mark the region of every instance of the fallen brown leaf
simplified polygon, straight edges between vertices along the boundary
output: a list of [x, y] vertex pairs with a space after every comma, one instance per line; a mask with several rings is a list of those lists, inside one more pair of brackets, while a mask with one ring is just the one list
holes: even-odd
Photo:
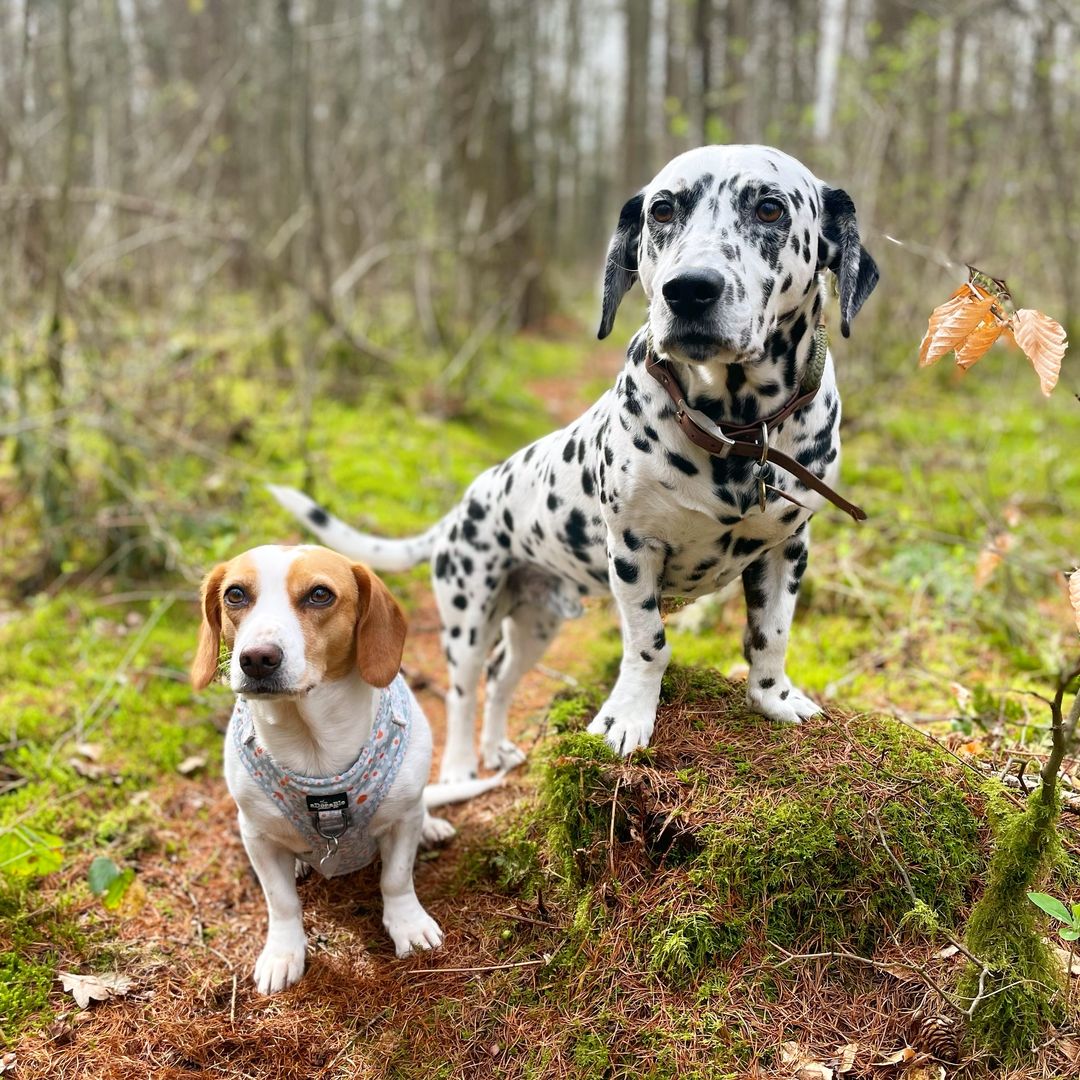
[[113, 997], [126, 995], [132, 985], [132, 980], [126, 976], [116, 973], [105, 973], [97, 975], [82, 975], [70, 972], [58, 971], [58, 976], [65, 992], [71, 993], [75, 1001], [81, 1009], [86, 1009], [91, 1000], [106, 1001]]
[[837, 1059], [836, 1074], [843, 1074], [849, 1072], [853, 1067], [859, 1048], [859, 1043], [849, 1043], [839, 1048], [836, 1055]]
[[205, 755], [192, 755], [183, 760], [177, 767], [177, 772], [186, 777], [204, 767], [207, 763], [207, 759]]
[[905, 1064], [914, 1061], [917, 1056], [916, 1050], [908, 1045], [900, 1050], [884, 1058], [873, 1063], [876, 1065], [888, 1065]]

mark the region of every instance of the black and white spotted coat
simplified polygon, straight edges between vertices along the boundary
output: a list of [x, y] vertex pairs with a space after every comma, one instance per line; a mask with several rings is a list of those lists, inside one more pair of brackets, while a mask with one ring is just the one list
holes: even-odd
[[[617, 682], [590, 727], [622, 754], [649, 743], [663, 674], [670, 657], [659, 605], [663, 596], [701, 597], [741, 577], [747, 604], [748, 699], [755, 709], [778, 721], [797, 722], [818, 710], [784, 673], [788, 636], [809, 545], [808, 521], [824, 500], [778, 469], [771, 483], [792, 493], [805, 509], [770, 491], [762, 512], [750, 459], [713, 457], [690, 442], [676, 423], [670, 398], [645, 370], [646, 337], [670, 360], [691, 405], [719, 421], [751, 422], [777, 410], [798, 389], [822, 310], [824, 269], [838, 274], [844, 330], [876, 282], [876, 268], [859, 243], [853, 206], [844, 192], [828, 188], [795, 160], [769, 147], [704, 147], [674, 159], [623, 211], [607, 256], [601, 337], [610, 331], [621, 296], [639, 279], [649, 300], [649, 321], [633, 338], [616, 384], [576, 421], [528, 446], [477, 478], [454, 509], [425, 535], [391, 542], [359, 534], [296, 492], [273, 488], [275, 495], [328, 545], [381, 569], [399, 569], [430, 557], [449, 671], [448, 734], [441, 779], [458, 780], [476, 770], [473, 734], [478, 684], [486, 662], [488, 679], [480, 748], [487, 766], [509, 766], [521, 758], [504, 730], [511, 696], [520, 678], [540, 657], [564, 618], [579, 613], [581, 597], [611, 593], [619, 610], [624, 650]], [[770, 431], [770, 442], [834, 485], [838, 478], [841, 405], [830, 356], [816, 398]], [[665, 297], [665, 284], [702, 267], [711, 271], [717, 299], [691, 320]]]

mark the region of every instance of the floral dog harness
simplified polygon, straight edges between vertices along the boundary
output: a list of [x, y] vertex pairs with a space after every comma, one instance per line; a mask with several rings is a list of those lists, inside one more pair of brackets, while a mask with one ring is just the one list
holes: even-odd
[[238, 697], [230, 721], [230, 730], [240, 761], [284, 816], [311, 846], [296, 856], [328, 879], [370, 865], [379, 850], [368, 826], [393, 783], [406, 752], [411, 729], [411, 694], [400, 673], [382, 693], [370, 738], [348, 770], [330, 777], [307, 777], [295, 773], [276, 763], [257, 741], [248, 703]]

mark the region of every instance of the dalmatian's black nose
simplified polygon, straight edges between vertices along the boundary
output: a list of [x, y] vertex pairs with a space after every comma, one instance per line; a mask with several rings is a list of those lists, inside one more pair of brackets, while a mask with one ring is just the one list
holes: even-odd
[[662, 285], [662, 293], [672, 311], [679, 317], [692, 318], [702, 315], [720, 299], [724, 289], [724, 279], [720, 273], [712, 269], [701, 268], [684, 271], [669, 279]]
[[240, 667], [246, 675], [252, 678], [263, 678], [272, 674], [280, 667], [283, 659], [283, 653], [280, 647], [273, 645], [261, 645], [251, 647], [242, 651], [239, 658]]

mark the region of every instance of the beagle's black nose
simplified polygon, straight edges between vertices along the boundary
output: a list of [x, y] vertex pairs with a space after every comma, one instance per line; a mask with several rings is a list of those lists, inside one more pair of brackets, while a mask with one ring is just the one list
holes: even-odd
[[709, 308], [718, 301], [724, 291], [724, 280], [721, 274], [715, 270], [707, 268], [697, 268], [684, 271], [669, 279], [662, 285], [662, 294], [675, 315], [686, 318], [692, 318], [705, 314]]
[[250, 647], [241, 652], [239, 659], [240, 666], [244, 673], [252, 678], [264, 678], [274, 673], [281, 665], [283, 658], [283, 654], [280, 647], [271, 644]]

